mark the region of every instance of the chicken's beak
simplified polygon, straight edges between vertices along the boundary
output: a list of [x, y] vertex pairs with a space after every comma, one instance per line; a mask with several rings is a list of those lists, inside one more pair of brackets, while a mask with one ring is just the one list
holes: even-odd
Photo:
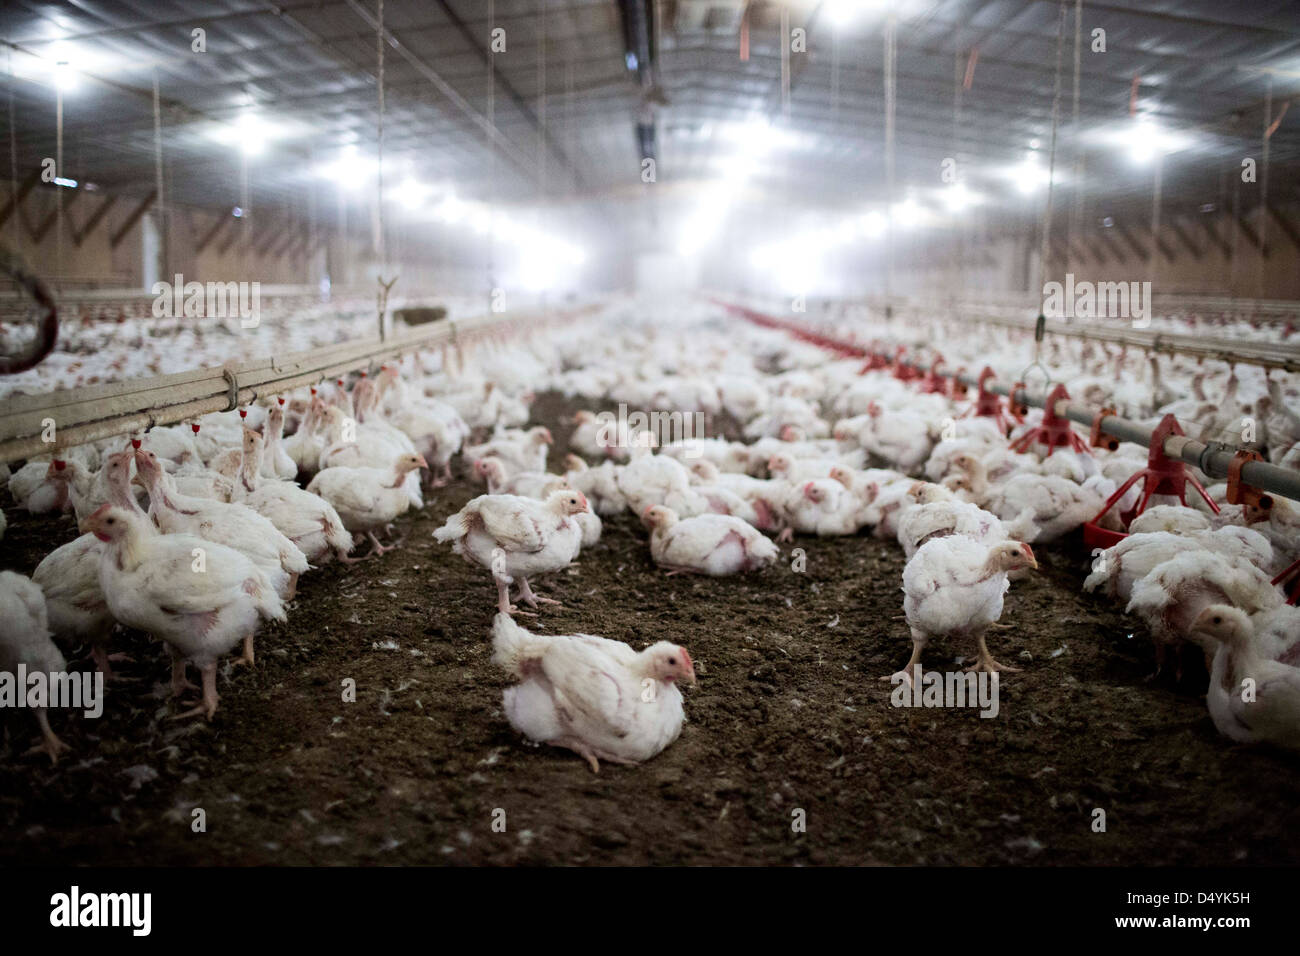
[[427, 461], [423, 455], [417, 455], [417, 460], [419, 468], [429, 468]]
[[683, 672], [683, 679], [690, 684], [695, 684], [697, 680], [692, 659], [686, 649], [682, 647], [681, 652]]

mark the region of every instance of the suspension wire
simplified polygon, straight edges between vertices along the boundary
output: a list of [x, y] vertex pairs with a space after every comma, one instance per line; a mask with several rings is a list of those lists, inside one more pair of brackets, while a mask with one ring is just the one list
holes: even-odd
[[486, 270], [489, 310], [493, 307], [493, 297], [496, 286], [496, 254], [497, 250], [496, 229], [497, 206], [495, 201], [497, 186], [497, 152], [495, 140], [495, 55], [495, 0], [488, 0], [489, 50], [486, 71], [487, 95], [487, 128], [485, 132], [489, 158], [489, 180], [487, 205], [488, 223]]
[[781, 32], [780, 47], [781, 54], [780, 59], [782, 102], [783, 117], [787, 122], [790, 117], [790, 95], [791, 79], [789, 10], [787, 5], [782, 5], [780, 9], [780, 28]]
[[[547, 115], [546, 74], [546, 49], [547, 37], [546, 0], [538, 0], [538, 47], [537, 70], [538, 98], [538, 125], [537, 150], [539, 169], [538, 191], [539, 199], [535, 221], [538, 229], [542, 228], [543, 207], [546, 201], [548, 181], [548, 169], [546, 145]], [[541, 293], [543, 315], [549, 315], [549, 307], [547, 303], [547, 291], [544, 287]]]
[[1073, 141], [1074, 165], [1072, 176], [1074, 194], [1067, 227], [1066, 263], [1068, 273], [1073, 271], [1073, 245], [1076, 231], [1081, 228], [1083, 215], [1083, 194], [1082, 185], [1084, 160], [1080, 110], [1081, 77], [1082, 12], [1083, 0], [1075, 0], [1075, 29], [1073, 63], [1073, 92], [1071, 136]]
[[1259, 208], [1259, 231], [1260, 247], [1259, 266], [1256, 277], [1256, 300], [1262, 298], [1265, 265], [1268, 249], [1267, 242], [1269, 173], [1273, 94], [1273, 74], [1268, 72], [1266, 84], [1260, 181], [1261, 185], [1261, 198]]
[[[55, 196], [56, 200], [56, 288], [62, 289], [64, 284], [64, 258], [63, 254], [64, 208], [62, 188], [56, 184]], [[64, 177], [63, 160], [64, 107], [62, 90], [56, 85], [56, 159], [55, 168], [57, 177]]]
[[384, 21], [385, 13], [384, 0], [378, 0], [376, 38], [377, 60], [377, 144], [376, 203], [374, 221], [374, 245], [378, 267], [377, 319], [379, 339], [382, 343], [386, 337], [385, 323], [388, 295], [396, 278], [386, 279], [388, 268], [383, 186], [384, 182], [385, 105], [385, 36]]
[[[1066, 2], [1062, 0], [1059, 10], [1052, 120], [1049, 153], [1047, 191], [1040, 243], [1039, 273], [1037, 290], [1040, 295], [1046, 281], [1054, 205], [1054, 185], [1062, 80], [1062, 62], [1065, 24], [1066, 20]], [[1037, 364], [1040, 358], [1042, 336], [1036, 333], [1034, 359]]]
[[1157, 147], [1154, 166], [1152, 222], [1151, 279], [1153, 294], [1157, 287], [1161, 268], [1160, 236], [1164, 157], [1162, 151]]
[[891, 14], [886, 23], [884, 38], [885, 152], [886, 194], [886, 265], [884, 281], [885, 314], [887, 319], [892, 318], [892, 305], [891, 300], [893, 285], [894, 253], [893, 231], [895, 179], [895, 169], [896, 41], [897, 21], [896, 16]]
[[11, 215], [14, 249], [15, 254], [21, 258], [21, 233], [19, 227], [17, 168], [17, 140], [14, 93], [14, 76], [12, 66], [13, 51], [11, 47], [7, 49], [8, 69], [10, 81], [8, 85], [8, 101], [10, 168], [10, 201], [13, 205]]
[[[953, 188], [960, 184], [964, 185], [963, 178], [963, 169], [960, 155], [960, 132], [963, 97], [964, 73], [960, 46], [954, 51], [954, 90], [952, 140], [952, 157], [955, 163]], [[954, 300], [960, 288], [965, 288], [966, 272], [966, 222], [959, 221], [957, 230], [958, 246], [958, 259], [956, 273], [949, 271], [949, 284]]]
[[163, 279], [169, 276], [168, 235], [168, 221], [164, 193], [164, 176], [162, 146], [160, 93], [156, 67], [152, 77], [153, 99], [152, 107], [154, 132], [155, 188], [160, 247], [159, 263]]

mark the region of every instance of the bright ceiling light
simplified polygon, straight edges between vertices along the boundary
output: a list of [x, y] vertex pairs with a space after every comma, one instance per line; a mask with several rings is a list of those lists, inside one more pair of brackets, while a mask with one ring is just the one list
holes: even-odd
[[878, 211], [871, 211], [859, 217], [859, 226], [862, 236], [871, 239], [879, 238], [885, 234], [888, 228], [888, 221], [885, 215]]
[[54, 64], [51, 74], [53, 83], [60, 92], [68, 92], [76, 88], [78, 84], [78, 77], [76, 72], [66, 60], [59, 60]]
[[958, 213], [978, 203], [980, 198], [963, 184], [959, 182], [952, 184], [943, 190], [944, 203], [951, 212]]
[[908, 197], [904, 201], [894, 204], [891, 210], [891, 219], [905, 229], [915, 228], [924, 224], [928, 217], [924, 209], [912, 197]]
[[836, 27], [847, 27], [864, 15], [882, 10], [889, 5], [883, 0], [831, 0], [827, 5], [827, 11], [832, 23]]

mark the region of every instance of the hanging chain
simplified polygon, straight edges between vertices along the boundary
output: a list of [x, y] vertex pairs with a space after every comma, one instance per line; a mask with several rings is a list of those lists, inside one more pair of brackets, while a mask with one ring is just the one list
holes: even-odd
[[[1062, 0], [1059, 11], [1054, 90], [1048, 169], [1047, 194], [1043, 220], [1040, 252], [1038, 289], [1040, 294], [1046, 279], [1053, 215], [1054, 193], [1054, 177], [1060, 110], [1064, 30], [1066, 19], [1066, 3]], [[1040, 308], [1038, 326], [1036, 330], [1034, 358], [1037, 364], [1040, 360], [1043, 326], [1045, 317]]]

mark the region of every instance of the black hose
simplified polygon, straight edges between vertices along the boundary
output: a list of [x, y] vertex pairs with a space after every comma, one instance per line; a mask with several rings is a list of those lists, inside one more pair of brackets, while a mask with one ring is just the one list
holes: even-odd
[[11, 356], [0, 356], [0, 375], [16, 374], [36, 366], [53, 350], [57, 341], [59, 324], [57, 310], [52, 293], [36, 275], [28, 271], [21, 259], [9, 250], [0, 250], [0, 268], [12, 278], [16, 285], [32, 298], [41, 311], [37, 326], [37, 335], [22, 352]]

